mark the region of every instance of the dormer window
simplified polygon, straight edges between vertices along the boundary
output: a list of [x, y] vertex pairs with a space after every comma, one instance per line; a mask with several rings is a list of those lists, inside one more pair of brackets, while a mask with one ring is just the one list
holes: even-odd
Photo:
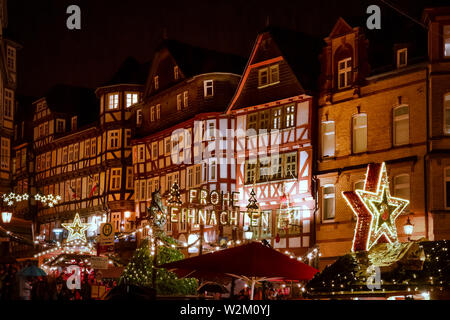
[[109, 94], [108, 99], [108, 107], [110, 110], [117, 109], [118, 109], [119, 103], [119, 94], [117, 93], [111, 93], [113, 94]]
[[180, 76], [179, 73], [179, 68], [178, 66], [174, 66], [174, 79], [177, 80], [178, 80]]
[[407, 48], [405, 48], [397, 50], [397, 68], [398, 68], [402, 67], [407, 66]]
[[76, 130], [77, 128], [77, 116], [75, 116], [71, 118], [71, 128], [72, 130]]
[[443, 38], [444, 44], [443, 42], [444, 52], [444, 57], [449, 58], [450, 58], [450, 25], [445, 25], [443, 28]]
[[213, 84], [213, 80], [207, 80], [205, 81], [204, 82], [204, 97], [212, 97], [214, 94]]
[[268, 67], [262, 68], [258, 70], [258, 88], [262, 88], [271, 85], [278, 83], [279, 83], [279, 66], [278, 64]]
[[351, 56], [350, 58], [346, 58], [339, 61], [338, 64], [338, 88], [341, 89], [348, 87], [351, 83], [352, 63], [352, 61]]
[[159, 89], [159, 76], [155, 76], [154, 79], [154, 89], [157, 90]]

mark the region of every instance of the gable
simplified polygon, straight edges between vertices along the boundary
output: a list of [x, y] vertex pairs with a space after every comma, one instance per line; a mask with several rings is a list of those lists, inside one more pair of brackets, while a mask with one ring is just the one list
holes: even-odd
[[340, 17], [333, 28], [329, 36], [329, 38], [334, 38], [339, 37], [345, 34], [350, 33], [354, 31], [352, 27], [341, 17]]

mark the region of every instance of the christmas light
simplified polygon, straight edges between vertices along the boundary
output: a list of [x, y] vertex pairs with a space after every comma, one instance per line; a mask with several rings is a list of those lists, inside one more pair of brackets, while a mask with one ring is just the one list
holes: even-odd
[[69, 231], [69, 235], [66, 242], [70, 242], [74, 240], [81, 240], [84, 242], [88, 241], [86, 239], [85, 231], [90, 227], [90, 223], [81, 223], [81, 221], [78, 213], [76, 213], [73, 223], [62, 223], [62, 226]]
[[398, 242], [396, 224], [396, 220], [403, 212], [409, 203], [408, 200], [398, 198], [390, 196], [389, 182], [386, 170], [385, 163], [368, 164], [368, 166], [363, 190], [348, 191], [343, 192], [343, 196], [353, 211], [357, 218], [357, 223], [352, 247], [352, 251], [367, 251], [374, 245], [379, 242]]

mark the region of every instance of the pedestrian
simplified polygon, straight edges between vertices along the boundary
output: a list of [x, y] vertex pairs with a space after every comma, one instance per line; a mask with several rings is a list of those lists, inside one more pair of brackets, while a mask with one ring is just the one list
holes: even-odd
[[19, 298], [22, 300], [31, 300], [32, 288], [31, 278], [27, 277], [27, 278], [20, 281], [20, 285]]

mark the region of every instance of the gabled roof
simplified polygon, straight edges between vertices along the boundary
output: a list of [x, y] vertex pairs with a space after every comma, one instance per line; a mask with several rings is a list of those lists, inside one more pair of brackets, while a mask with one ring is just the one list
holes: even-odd
[[245, 65], [245, 58], [234, 54], [224, 53], [204, 48], [194, 46], [174, 40], [164, 40], [160, 46], [160, 49], [166, 47], [175, 60], [185, 76], [187, 78], [200, 74], [212, 72], [224, 72], [237, 74], [241, 74]]
[[150, 63], [148, 62], [144, 63], [140, 63], [133, 57], [130, 56], [126, 58], [117, 71], [111, 78], [111, 79], [104, 84], [104, 86], [108, 86], [120, 84], [137, 84], [144, 85], [149, 71]]
[[[295, 94], [291, 89], [288, 96], [277, 98], [286, 98], [302, 94], [314, 94], [318, 88], [318, 78], [320, 71], [320, 63], [318, 58], [321, 50], [324, 44], [323, 40], [303, 33], [276, 27], [268, 27], [258, 35], [253, 48], [251, 54], [235, 95], [232, 100], [226, 112], [230, 112], [237, 104], [237, 108], [242, 107], [241, 103], [238, 101], [242, 91], [245, 86], [253, 64], [262, 62], [257, 55], [259, 48], [262, 44], [263, 36], [269, 34], [271, 38], [275, 43], [273, 54], [280, 55], [285, 60], [297, 79]], [[254, 101], [256, 105], [260, 102]]]

